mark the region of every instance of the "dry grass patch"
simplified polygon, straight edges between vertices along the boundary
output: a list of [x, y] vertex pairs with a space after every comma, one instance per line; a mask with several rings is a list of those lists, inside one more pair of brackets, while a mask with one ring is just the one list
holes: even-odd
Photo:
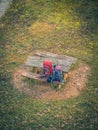
[[43, 22], [36, 22], [30, 26], [29, 29], [28, 29], [31, 34], [37, 34], [50, 33], [54, 31], [55, 27], [54, 25]]

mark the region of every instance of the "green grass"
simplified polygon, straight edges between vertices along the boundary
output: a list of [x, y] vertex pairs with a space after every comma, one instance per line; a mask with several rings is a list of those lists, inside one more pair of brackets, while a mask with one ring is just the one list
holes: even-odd
[[[89, 0], [80, 0], [82, 1], [74, 0], [63, 0], [59, 1], [55, 0], [39, 0], [35, 1], [29, 0], [14, 0], [11, 6], [3, 17], [0, 21], [0, 112], [1, 116], [0, 121], [0, 129], [9, 130], [64, 130], [98, 130], [98, 68], [98, 40], [97, 36], [98, 34], [97, 23], [98, 19], [97, 14], [98, 10], [97, 8], [98, 2], [95, 0], [87, 1]], [[12, 75], [15, 69], [19, 67], [19, 65], [23, 64], [29, 54], [37, 50], [43, 50], [50, 51], [59, 54], [65, 54], [77, 57], [81, 61], [88, 63], [92, 67], [92, 72], [86, 87], [77, 98], [71, 98], [67, 100], [61, 101], [49, 101], [35, 100], [23, 93], [21, 93], [17, 90], [13, 88]], [[74, 69], [77, 65], [72, 67]]]

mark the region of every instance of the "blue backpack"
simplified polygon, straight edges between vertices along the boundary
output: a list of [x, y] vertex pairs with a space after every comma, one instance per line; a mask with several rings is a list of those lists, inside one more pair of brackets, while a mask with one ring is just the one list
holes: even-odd
[[54, 69], [53, 76], [52, 77], [52, 81], [62, 82], [63, 79], [62, 70], [61, 66], [56, 66]]

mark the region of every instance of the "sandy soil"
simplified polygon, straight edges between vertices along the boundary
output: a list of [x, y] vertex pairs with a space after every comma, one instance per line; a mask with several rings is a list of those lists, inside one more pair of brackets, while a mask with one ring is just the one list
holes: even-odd
[[91, 71], [90, 67], [86, 64], [84, 63], [80, 63], [77, 68], [77, 69], [74, 70], [69, 72], [68, 80], [67, 81], [63, 87], [64, 88], [62, 88], [58, 90], [54, 88], [54, 87], [47, 83], [37, 82], [39, 83], [33, 84], [32, 85], [25, 81], [25, 82], [23, 81], [24, 77], [21, 76], [21, 73], [26, 70], [25, 69], [23, 66], [19, 68], [14, 72], [13, 77], [13, 81], [15, 89], [19, 89], [18, 90], [27, 94], [31, 96], [33, 96], [31, 97], [35, 99], [50, 100], [63, 100], [67, 99], [71, 97], [75, 97], [78, 96], [83, 89], [84, 88], [86, 87], [86, 84]]

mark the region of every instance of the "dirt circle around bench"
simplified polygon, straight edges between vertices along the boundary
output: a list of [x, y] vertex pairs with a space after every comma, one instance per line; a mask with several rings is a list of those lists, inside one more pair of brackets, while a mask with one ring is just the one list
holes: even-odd
[[78, 67], [74, 70], [70, 71], [69, 74], [68, 79], [64, 86], [64, 87], [57, 91], [58, 90], [54, 88], [54, 87], [47, 83], [43, 82], [37, 82], [36, 80], [36, 83], [31, 84], [32, 80], [28, 82], [28, 81], [29, 80], [25, 81], [23, 76], [21, 76], [21, 73], [25, 71], [25, 68], [22, 66], [17, 69], [14, 73], [13, 76], [13, 80], [14, 88], [20, 90], [18, 91], [26, 93], [28, 95], [30, 95], [33, 99], [50, 100], [64, 100], [69, 98], [78, 96], [83, 89], [83, 87], [84, 89], [88, 80], [88, 76], [90, 75], [91, 70], [89, 66], [87, 64], [83, 63], [79, 63]]

